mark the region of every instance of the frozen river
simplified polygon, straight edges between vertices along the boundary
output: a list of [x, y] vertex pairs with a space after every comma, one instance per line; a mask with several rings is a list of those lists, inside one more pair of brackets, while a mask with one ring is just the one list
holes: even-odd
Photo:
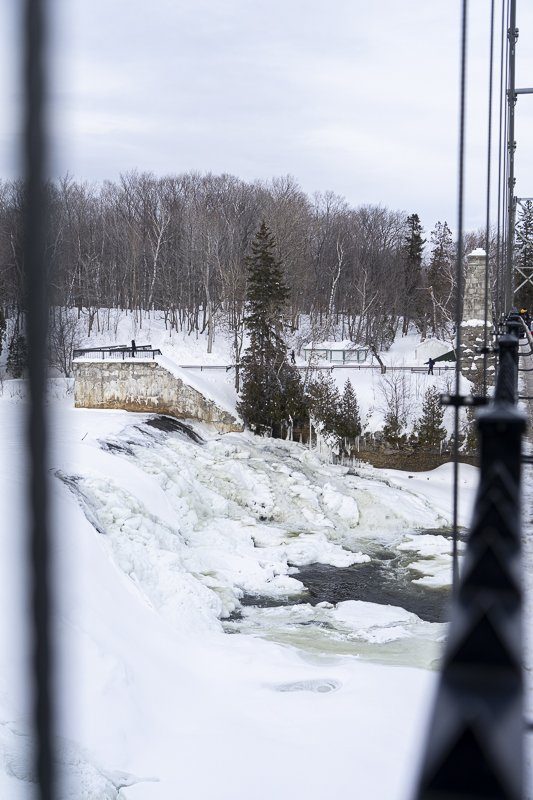
[[[343, 568], [322, 564], [313, 564], [299, 568], [296, 576], [305, 586], [298, 603], [246, 595], [241, 601], [242, 607], [224, 627], [226, 631], [252, 634], [298, 647], [309, 653], [351, 655], [378, 662], [437, 668], [445, 629], [444, 623], [448, 618], [449, 587], [431, 588], [414, 583], [411, 556], [404, 551], [395, 551], [371, 542], [361, 543], [363, 551], [370, 555], [370, 562]], [[442, 536], [442, 532], [425, 532], [426, 536]], [[340, 603], [344, 614], [334, 608]]]
[[[445, 629], [450, 572], [450, 541], [448, 529], [414, 530], [413, 519], [432, 524], [445, 522], [439, 510], [416, 490], [400, 487], [367, 468], [354, 471], [323, 464], [301, 446], [238, 435], [206, 439], [188, 425], [165, 418], [149, 418], [97, 443], [118, 463], [131, 462], [159, 484], [176, 516], [172, 525], [148, 512], [139, 500], [109, 479], [105, 481], [82, 474], [56, 473], [75, 494], [89, 521], [104, 537], [114, 560], [176, 627], [190, 622], [191, 614], [209, 628], [221, 624], [225, 632], [254, 635], [302, 649], [305, 653], [351, 655], [390, 664], [436, 667]], [[194, 599], [194, 609], [184, 614], [184, 604]]]
[[[448, 526], [450, 473], [445, 467], [424, 475], [330, 466], [299, 445], [238, 434], [219, 436], [208, 430], [126, 413], [75, 410], [68, 396], [54, 408], [50, 482], [54, 511], [54, 552], [58, 593], [55, 617], [61, 692], [58, 752], [65, 780], [59, 800], [100, 797], [128, 800], [159, 800], [171, 796], [224, 800], [305, 797], [311, 800], [350, 793], [356, 773], [359, 795], [377, 800], [407, 800], [422, 737], [445, 627], [443, 617], [450, 570]], [[0, 466], [5, 511], [0, 589], [5, 612], [0, 637], [0, 794], [15, 800], [29, 800], [31, 789], [23, 651], [14, 652], [20, 624], [19, 574], [8, 565], [21, 558], [20, 512], [23, 502], [19, 401], [0, 403], [4, 437]], [[468, 467], [462, 475], [470, 499], [476, 471]], [[388, 752], [388, 771], [381, 770], [383, 748]]]

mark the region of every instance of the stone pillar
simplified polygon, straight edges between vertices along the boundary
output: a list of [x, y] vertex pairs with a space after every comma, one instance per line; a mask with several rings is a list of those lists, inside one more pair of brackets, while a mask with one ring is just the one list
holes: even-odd
[[485, 280], [486, 254], [483, 249], [479, 248], [472, 251], [467, 257], [467, 265], [464, 288], [463, 303], [463, 313], [462, 315], [463, 325], [468, 325], [468, 321], [474, 321], [478, 324], [483, 324], [484, 316]]
[[[485, 327], [484, 321], [485, 307], [485, 277], [486, 255], [485, 250], [478, 248], [467, 255], [467, 265], [464, 286], [462, 321], [461, 325], [462, 349], [462, 362], [461, 371], [469, 380], [476, 381], [480, 376], [483, 366], [483, 355], [475, 352], [476, 347], [481, 347], [484, 341]], [[489, 295], [489, 318], [487, 322], [487, 343], [489, 347], [492, 342], [491, 332], [492, 328], [491, 299]], [[492, 385], [494, 381], [494, 360], [489, 355], [487, 383]]]

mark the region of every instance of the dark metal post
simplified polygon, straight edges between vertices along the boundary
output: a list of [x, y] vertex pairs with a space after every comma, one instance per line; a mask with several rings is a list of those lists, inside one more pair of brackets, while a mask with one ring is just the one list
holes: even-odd
[[29, 559], [31, 568], [33, 633], [34, 719], [36, 739], [36, 773], [40, 800], [51, 800], [53, 796], [54, 776], [52, 745], [54, 729], [52, 693], [52, 657], [50, 627], [49, 542], [47, 488], [47, 423], [45, 406], [47, 329], [48, 316], [46, 242], [47, 227], [46, 192], [45, 186], [47, 165], [45, 112], [46, 106], [46, 59], [45, 46], [46, 0], [24, 0], [24, 78], [25, 100], [24, 141], [24, 264], [27, 309], [28, 363], [30, 398], [27, 437], [29, 455], [28, 490], [31, 526]]
[[[496, 376], [495, 400], [499, 401], [503, 401], [514, 404], [517, 400], [518, 352], [518, 335], [513, 335], [514, 331], [513, 332], [500, 337], [498, 344], [499, 353], [497, 377]], [[515, 324], [520, 327], [517, 323], [507, 325], [510, 330]]]
[[494, 403], [478, 415], [480, 446], [480, 483], [466, 549], [459, 588], [453, 599], [452, 616], [440, 682], [429, 731], [417, 800], [458, 800], [464, 798], [524, 800], [524, 744], [521, 605], [522, 591], [520, 579], [520, 514], [521, 442], [526, 425], [524, 415], [516, 409], [518, 366], [518, 338], [512, 335], [505, 335], [500, 339], [499, 364]]

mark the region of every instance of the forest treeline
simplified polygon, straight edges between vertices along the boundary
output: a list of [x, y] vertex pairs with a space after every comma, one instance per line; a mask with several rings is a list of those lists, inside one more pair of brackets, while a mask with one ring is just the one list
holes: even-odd
[[[438, 222], [432, 231], [424, 232], [415, 213], [409, 215], [380, 206], [351, 207], [343, 198], [331, 192], [307, 196], [292, 177], [276, 178], [269, 182], [247, 182], [231, 176], [191, 173], [166, 177], [134, 172], [94, 186], [68, 177], [49, 185], [50, 215], [48, 246], [50, 301], [53, 306], [80, 309], [90, 333], [100, 308], [116, 307], [136, 312], [161, 309], [169, 326], [207, 332], [209, 348], [215, 326], [223, 325], [234, 334], [237, 356], [243, 320], [247, 276], [245, 263], [253, 238], [263, 220], [273, 233], [287, 288], [287, 323], [296, 331], [301, 314], [307, 315], [315, 335], [325, 338], [335, 333], [378, 349], [389, 346], [401, 323], [406, 331], [412, 322], [424, 333], [442, 335], [453, 315], [455, 247], [446, 221]], [[20, 181], [0, 183], [0, 304], [10, 317], [24, 311], [21, 222], [24, 190]], [[483, 243], [482, 233], [465, 238], [465, 251]]]

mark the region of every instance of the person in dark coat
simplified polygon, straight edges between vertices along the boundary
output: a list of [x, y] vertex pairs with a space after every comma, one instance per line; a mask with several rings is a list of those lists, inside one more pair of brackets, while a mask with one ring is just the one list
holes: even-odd
[[291, 361], [291, 364], [295, 365], [296, 364], [295, 353], [294, 349], [292, 350], [291, 351], [290, 357]]
[[136, 353], [136, 345], [135, 340], [132, 340], [131, 343], [132, 357], [135, 357]]
[[435, 360], [431, 358], [429, 358], [427, 364], [428, 362], [428, 374], [433, 375], [433, 369], [435, 362]]

